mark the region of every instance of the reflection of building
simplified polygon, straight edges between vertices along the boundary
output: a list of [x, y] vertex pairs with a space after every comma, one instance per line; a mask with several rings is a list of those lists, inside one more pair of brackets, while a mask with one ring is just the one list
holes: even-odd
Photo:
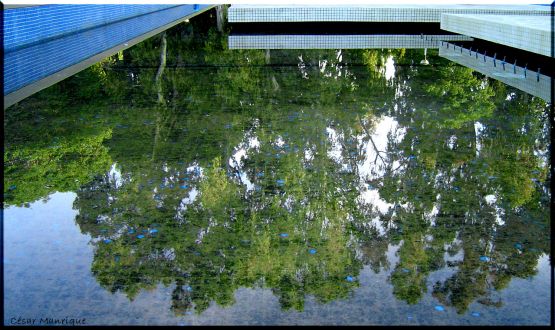
[[230, 35], [228, 39], [228, 47], [231, 49], [349, 49], [390, 48], [394, 49], [399, 48], [438, 48], [440, 45], [440, 41], [472, 41], [473, 39], [469, 37], [460, 35]]
[[495, 60], [491, 57], [480, 54], [476, 57], [476, 52], [450, 44], [445, 43], [439, 49], [439, 55], [456, 63], [470, 68], [490, 77], [530, 94], [541, 98], [548, 102], [551, 102], [551, 78], [547, 76], [534, 71], [526, 70], [524, 68], [507, 63], [504, 64], [500, 59]]

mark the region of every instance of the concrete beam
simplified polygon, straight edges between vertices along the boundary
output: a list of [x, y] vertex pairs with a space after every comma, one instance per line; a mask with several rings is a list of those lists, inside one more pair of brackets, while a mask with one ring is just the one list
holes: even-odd
[[548, 76], [516, 66], [512, 64], [507, 64], [503, 65], [501, 60], [497, 59], [494, 65], [494, 58], [480, 54], [476, 58], [476, 53], [463, 48], [461, 52], [461, 47], [446, 43], [445, 45], [439, 48], [439, 55], [447, 59], [463, 66], [468, 67], [485, 75], [530, 94], [541, 98], [551, 104], [551, 97], [552, 79]]
[[438, 48], [441, 40], [450, 41], [472, 41], [473, 39], [469, 37], [460, 35], [355, 35], [235, 35], [231, 35], [228, 39], [228, 48], [231, 49], [367, 49], [372, 48], [377, 49], [388, 48], [392, 49], [401, 48], [423, 49], [424, 48]]
[[442, 14], [441, 23], [441, 29], [452, 32], [462, 34], [500, 44], [551, 57], [551, 16], [530, 16], [516, 15], [506, 16], [492, 15]]
[[233, 23], [272, 22], [407, 22], [440, 23], [442, 13], [461, 14], [485, 14], [508, 15], [550, 15], [550, 7], [535, 5], [381, 5], [347, 5], [343, 6], [323, 5], [316, 6], [288, 5], [232, 5], [228, 11], [228, 22]]

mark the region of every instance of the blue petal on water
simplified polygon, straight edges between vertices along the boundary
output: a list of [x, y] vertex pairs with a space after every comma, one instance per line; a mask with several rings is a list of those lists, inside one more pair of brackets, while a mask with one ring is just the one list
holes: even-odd
[[283, 186], [285, 182], [283, 179], [279, 179], [276, 181], [279, 186]]
[[288, 234], [286, 233], [281, 233], [280, 236], [283, 237], [288, 237]]
[[490, 258], [487, 256], [480, 256], [480, 261], [484, 261], [485, 262], [490, 261]]
[[151, 233], [156, 233], [159, 231], [156, 229], [152, 229], [148, 232]]
[[444, 307], [440, 305], [438, 305], [434, 307], [435, 310], [440, 311], [444, 311]]
[[522, 249], [522, 244], [518, 243], [517, 243], [513, 246], [516, 246], [514, 247], [520, 250]]
[[136, 236], [138, 237], [136, 238], [141, 239], [145, 237], [145, 236], [141, 234]]
[[104, 242], [105, 243], [107, 244], [112, 242], [112, 240], [110, 239], [105, 239]]
[[349, 282], [353, 282], [354, 280], [355, 279], [351, 276], [347, 276], [345, 279]]
[[479, 317], [480, 315], [480, 313], [478, 312], [472, 312], [471, 315], [475, 317]]
[[316, 249], [310, 249], [309, 252], [311, 254], [315, 254], [316, 253]]
[[188, 187], [188, 185], [180, 185], [180, 188], [183, 189], [187, 189]]

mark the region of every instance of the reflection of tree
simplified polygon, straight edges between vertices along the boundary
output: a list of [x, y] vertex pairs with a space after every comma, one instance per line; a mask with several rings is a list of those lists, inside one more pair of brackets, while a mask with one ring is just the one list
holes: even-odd
[[[468, 69], [449, 67], [439, 69], [438, 81], [428, 85], [415, 83], [403, 86], [406, 99], [397, 104], [396, 114], [400, 124], [406, 127], [406, 132], [400, 141], [391, 140], [389, 149], [398, 152], [390, 157], [400, 162], [399, 170], [385, 176], [380, 191], [381, 196], [396, 207], [391, 214], [397, 225], [392, 233], [404, 241], [399, 251], [400, 261], [391, 278], [397, 298], [414, 303], [425, 289], [423, 278], [417, 277], [421, 272], [443, 268], [443, 244], [451, 245], [450, 254], [455, 255], [462, 247], [463, 259], [455, 264], [458, 268], [454, 275], [442, 283], [435, 283], [433, 295], [445, 304], [453, 306], [462, 314], [472, 301], [498, 306], [503, 303], [494, 297], [494, 291], [505, 287], [512, 276], [525, 277], [533, 275], [539, 254], [547, 249], [538, 247], [548, 241], [543, 233], [533, 238], [529, 234], [541, 229], [548, 220], [545, 190], [539, 183], [545, 178], [545, 161], [535, 155], [545, 149], [547, 134], [542, 114], [546, 107], [536, 100], [503, 97], [508, 93], [502, 85], [477, 80]], [[525, 219], [540, 224], [530, 231], [518, 226]], [[428, 79], [436, 69], [432, 68], [420, 68], [416, 74]], [[523, 244], [514, 240], [524, 240], [535, 249], [535, 254], [516, 248]], [[455, 238], [463, 244], [452, 244]], [[498, 96], [494, 99], [493, 86]]]
[[[132, 300], [141, 290], [175, 284], [171, 309], [177, 314], [205, 310], [213, 301], [225, 307], [234, 303], [234, 291], [241, 286], [271, 288], [284, 309], [302, 310], [308, 293], [322, 303], [347, 297], [356, 285], [362, 264], [377, 272], [390, 269], [394, 296], [413, 305], [427, 292], [426, 281], [432, 272], [447, 267], [457, 267], [451, 277], [434, 285], [432, 295], [463, 313], [472, 301], [496, 304], [495, 291], [504, 288], [513, 277], [533, 276], [538, 257], [547, 250], [548, 194], [542, 183], [547, 177], [546, 166], [536, 154], [546, 149], [548, 133], [542, 115], [545, 105], [517, 93], [507, 99], [504, 87], [480, 78], [467, 69], [455, 66], [427, 67], [398, 66], [396, 76], [387, 82], [380, 72], [380, 57], [389, 56], [405, 65], [415, 55], [408, 51], [290, 51], [227, 50], [226, 37], [193, 20], [148, 40], [109, 61], [65, 82], [67, 89], [51, 88], [24, 103], [8, 117], [9, 139], [5, 155], [7, 183], [15, 182], [17, 189], [4, 188], [17, 204], [43, 197], [55, 190], [72, 190], [78, 193], [73, 207], [80, 212], [76, 218], [82, 232], [90, 235], [96, 248], [92, 270], [101, 285], [111, 292], [123, 292]], [[40, 111], [26, 112], [28, 106], [45, 99], [53, 106], [42, 113], [59, 113], [72, 120], [40, 124], [35, 132], [29, 119], [42, 120]], [[369, 180], [390, 209], [382, 214], [360, 200]], [[394, 118], [400, 128], [388, 137], [387, 149], [380, 149], [376, 132], [384, 115]], [[52, 175], [27, 186], [28, 194], [17, 195], [27, 178], [38, 178], [46, 170], [68, 181], [45, 190], [38, 189], [58, 181]], [[371, 150], [372, 180], [362, 177], [360, 164], [368, 158], [367, 150]], [[386, 254], [390, 244], [399, 245], [399, 263], [391, 266]], [[67, 96], [84, 84], [86, 107]], [[65, 140], [62, 149], [49, 149], [54, 135]], [[462, 254], [462, 260], [445, 261], [446, 251], [451, 257]], [[383, 224], [383, 234], [371, 219]], [[103, 97], [90, 98], [91, 90]], [[354, 60], [366, 66], [349, 66]], [[72, 112], [59, 110], [70, 104]], [[480, 261], [481, 255], [490, 258], [489, 262]]]

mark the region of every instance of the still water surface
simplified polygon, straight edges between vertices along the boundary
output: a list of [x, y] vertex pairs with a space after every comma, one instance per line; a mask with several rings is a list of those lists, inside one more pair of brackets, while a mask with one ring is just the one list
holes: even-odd
[[114, 56], [5, 110], [4, 229], [5, 325], [17, 318], [84, 318], [87, 324], [371, 324], [379, 325], [498, 324], [550, 324], [550, 304], [548, 150], [550, 144], [546, 102], [443, 59], [428, 49], [429, 66], [412, 65], [423, 58], [423, 50], [228, 50], [225, 36], [193, 19]]

